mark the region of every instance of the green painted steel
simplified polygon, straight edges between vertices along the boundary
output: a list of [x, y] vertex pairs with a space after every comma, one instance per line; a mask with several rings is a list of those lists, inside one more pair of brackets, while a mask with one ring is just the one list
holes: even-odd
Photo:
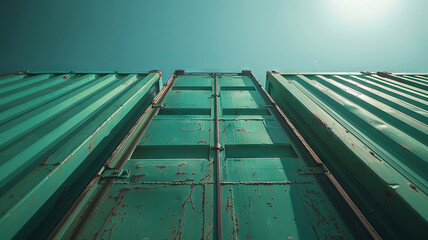
[[341, 183], [371, 223], [384, 238], [391, 239], [425, 238], [428, 226], [428, 74], [387, 73], [383, 72], [373, 73], [368, 72], [356, 73], [287, 73], [267, 72], [267, 88], [269, 93], [296, 126], [308, 142]]
[[428, 91], [428, 73], [396, 73], [378, 72], [377, 75], [395, 80], [402, 83], [422, 89], [426, 91]]
[[141, 73], [23, 73], [13, 74], [0, 78], [0, 235], [2, 239], [36, 237], [47, 236], [80, 193], [93, 177], [111, 153], [120, 142], [116, 137], [123, 138], [122, 132], [127, 131], [138, 116], [137, 111], [146, 108], [160, 89], [161, 75], [160, 71]]
[[187, 73], [176, 71], [149, 107], [144, 112], [99, 172], [49, 237], [56, 239], [235, 239], [243, 238], [266, 239], [364, 239], [377, 236], [331, 174], [319, 160], [281, 112], [273, 103], [249, 70], [238, 74], [204, 73]]

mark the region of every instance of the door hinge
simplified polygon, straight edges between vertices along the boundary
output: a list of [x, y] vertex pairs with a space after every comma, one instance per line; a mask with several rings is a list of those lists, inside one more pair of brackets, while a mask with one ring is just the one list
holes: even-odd
[[162, 108], [166, 107], [166, 104], [154, 104], [153, 103], [152, 108]]
[[127, 178], [131, 175], [130, 174], [131, 171], [127, 169], [105, 169], [101, 175], [104, 178]]
[[217, 145], [210, 145], [210, 148], [215, 150], [219, 149], [217, 150], [224, 151], [225, 148], [219, 144], [215, 144]]

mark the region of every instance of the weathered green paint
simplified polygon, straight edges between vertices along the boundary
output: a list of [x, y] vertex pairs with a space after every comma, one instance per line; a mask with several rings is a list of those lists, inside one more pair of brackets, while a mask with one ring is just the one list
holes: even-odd
[[[0, 233], [1, 239], [32, 237], [47, 235], [57, 223], [75, 198], [83, 188], [93, 177], [95, 173], [118, 143], [115, 137], [124, 137], [121, 133], [130, 129], [127, 123], [135, 120], [138, 109], [145, 109], [160, 89], [161, 71], [154, 72], [121, 74], [111, 73], [24, 73], [11, 75], [0, 78]], [[89, 167], [96, 167], [95, 171]], [[84, 184], [83, 187], [75, 184]]]
[[377, 75], [395, 80], [396, 81], [403, 83], [407, 85], [414, 86], [423, 90], [428, 91], [428, 73], [394, 73], [378, 72]]
[[421, 239], [425, 237], [428, 226], [428, 95], [427, 87], [428, 74], [348, 73], [287, 73], [267, 72], [267, 87], [270, 94], [281, 108], [290, 118], [305, 138], [337, 178], [373, 225], [384, 238], [409, 239], [407, 238]]
[[[248, 72], [237, 74], [186, 74], [177, 71], [168, 81], [151, 106], [144, 112], [118, 148], [67, 214], [50, 237], [60, 239], [219, 239], [218, 233], [217, 216], [222, 216], [222, 238], [227, 239], [251, 238], [264, 239], [362, 239], [370, 236], [328, 178], [331, 174], [319, 167], [303, 145], [284, 121], [262, 90], [253, 75]], [[217, 169], [216, 146], [216, 98], [219, 102], [220, 169]], [[106, 178], [106, 169], [124, 169], [131, 172], [129, 177], [112, 178], [110, 170]], [[216, 185], [221, 185], [221, 207], [216, 200]], [[216, 182], [217, 170], [221, 177], [221, 182]], [[216, 97], [216, 87], [220, 93]]]

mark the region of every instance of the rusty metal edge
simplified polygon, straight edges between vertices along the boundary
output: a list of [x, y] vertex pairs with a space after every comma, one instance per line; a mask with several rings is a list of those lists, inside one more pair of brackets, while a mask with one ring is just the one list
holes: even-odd
[[5, 77], [11, 75], [20, 75], [28, 73], [25, 71], [21, 71], [19, 72], [15, 72], [4, 74], [0, 74], [0, 78], [3, 77]]
[[[366, 218], [359, 209], [339, 183], [328, 169], [317, 155], [303, 137], [297, 129], [292, 123], [282, 110], [281, 110], [277, 104], [267, 92], [259, 81], [255, 76], [250, 70], [243, 70], [241, 74], [247, 74], [254, 78], [258, 85], [274, 107], [277, 112], [283, 119], [291, 129], [303, 145], [310, 155], [315, 162], [320, 165], [327, 171], [326, 175], [329, 180], [357, 217], [372, 237], [374, 239], [382, 239]], [[283, 74], [273, 71], [267, 71], [267, 75], [270, 74]]]
[[424, 73], [424, 72], [417, 73], [407, 72], [395, 72], [391, 73], [391, 72], [380, 71], [376, 73], [378, 73], [378, 76], [380, 72], [382, 74], [383, 73], [391, 75], [408, 75], [423, 76], [428, 75], [428, 72]]
[[[186, 71], [185, 75], [195, 76], [204, 75], [209, 75], [211, 76], [215, 74], [219, 75], [226, 74], [234, 75], [238, 75], [241, 73], [233, 72], [217, 72], [211, 71], [213, 72], [206, 72], [203, 71], [199, 72], [189, 72], [187, 73]], [[183, 73], [184, 75], [184, 72]]]
[[385, 77], [390, 76], [411, 75], [420, 76], [424, 76], [428, 75], [428, 72], [424, 73], [424, 72], [417, 73], [407, 72], [389, 72], [383, 71], [373, 72], [369, 71], [351, 72], [280, 72], [272, 70], [268, 71], [267, 70], [267, 74], [272, 73], [272, 74], [291, 75], [347, 75], [351, 74], [360, 75], [377, 75]]
[[[158, 104], [162, 102], [174, 83], [176, 78], [176, 72], [180, 70], [176, 70], [173, 74], [164, 85], [157, 95], [155, 97], [152, 102], [144, 112], [142, 116], [138, 120], [127, 134], [118, 147], [109, 158], [105, 164], [110, 164], [112, 160], [116, 157], [124, 145], [129, 139], [132, 134], [136, 129], [140, 123], [144, 120], [145, 116], [153, 107], [153, 105]], [[114, 169], [118, 169], [122, 168], [128, 158], [134, 150], [139, 140], [146, 128], [150, 121], [141, 129], [141, 130], [133, 140], [130, 146], [126, 150], [117, 163]], [[150, 116], [150, 120], [156, 114], [158, 110]]]
[[[356, 75], [362, 75], [362, 73], [360, 72], [285, 72], [271, 71], [267, 71], [267, 73], [274, 73], [284, 75], [347, 75], [351, 74]], [[244, 71], [246, 71], [245, 69]]]
[[162, 71], [158, 69], [154, 70], [150, 70], [149, 73], [152, 73], [157, 72], [159, 74], [160, 82], [162, 79]]
[[217, 239], [222, 240], [222, 204], [221, 183], [221, 174], [220, 170], [221, 166], [220, 160], [221, 162], [221, 151], [220, 140], [219, 117], [219, 100], [218, 85], [218, 81], [217, 74], [214, 74], [215, 84], [215, 117], [216, 135], [215, 139], [216, 143], [215, 147], [216, 149], [216, 185], [217, 213]]
[[[146, 109], [133, 126], [128, 132], [124, 138], [107, 160], [96, 176], [95, 176], [84, 190], [79, 196], [58, 224], [50, 234], [47, 239], [55, 239], [78, 207], [84, 200], [88, 194], [99, 181], [102, 177], [101, 174], [103, 170], [107, 168], [110, 162], [115, 158], [141, 122], [146, 118], [148, 113], [153, 107], [153, 105], [163, 100], [166, 94], [170, 89], [172, 85], [171, 83], [176, 79], [173, 77], [178, 70], [177, 69], [168, 81], [167, 81], [159, 92], [155, 97], [152, 102]], [[86, 225], [91, 215], [93, 215], [94, 211], [97, 207], [100, 201], [105, 195], [111, 187], [113, 180], [110, 180], [104, 184], [102, 188], [98, 192], [93, 201], [88, 209], [86, 209], [84, 214], [83, 223], [81, 221], [73, 234], [72, 238], [77, 238], [80, 234], [82, 227]], [[141, 129], [141, 134], [138, 134], [136, 138], [142, 134], [145, 130], [146, 126]], [[161, 70], [153, 70], [159, 72], [160, 76], [160, 82], [162, 79]], [[119, 161], [115, 168], [121, 166], [121, 161]], [[129, 152], [126, 150], [125, 154]], [[134, 140], [132, 145], [134, 144]], [[121, 160], [123, 159], [121, 156]]]
[[424, 77], [428, 77], [428, 74], [423, 73], [419, 74], [401, 73], [381, 72], [377, 72], [376, 75], [385, 79], [393, 80], [398, 82], [406, 84], [410, 86], [411, 86], [428, 91], [428, 89], [427, 84], [423, 82], [419, 82], [418, 80], [409, 79], [408, 77], [414, 76], [415, 77], [423, 76]]
[[27, 74], [31, 75], [44, 74], [147, 74], [151, 72], [157, 71], [161, 70], [141, 71], [119, 71], [115, 70], [105, 71], [85, 71], [67, 70], [47, 71], [27, 71], [16, 72], [19, 74]]

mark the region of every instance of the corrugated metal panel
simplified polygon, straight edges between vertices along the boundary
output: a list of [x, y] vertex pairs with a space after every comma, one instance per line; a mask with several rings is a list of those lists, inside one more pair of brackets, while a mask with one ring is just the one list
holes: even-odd
[[268, 72], [267, 77], [268, 91], [279, 105], [295, 124], [311, 145], [342, 183], [378, 231], [386, 238], [424, 238], [428, 227], [428, 94], [427, 87], [428, 75], [426, 74], [354, 73], [347, 74], [321, 73], [306, 74]]
[[426, 91], [428, 91], [428, 73], [394, 73], [382, 72], [378, 72], [377, 75], [383, 77], [389, 78], [402, 83], [422, 89]]
[[106, 163], [99, 176], [94, 179], [52, 234], [51, 238], [110, 239], [234, 239], [242, 238], [269, 239], [314, 239], [318, 238], [335, 239], [359, 239], [377, 236], [364, 219], [343, 190], [272, 101], [251, 73], [246, 71], [240, 74], [187, 74], [179, 70], [170, 78], [153, 103], [143, 114]]
[[39, 226], [38, 232], [54, 227], [59, 219], [58, 214], [67, 212], [66, 208], [84, 187], [72, 185], [77, 182], [86, 185], [93, 177], [95, 172], [87, 166], [101, 166], [104, 161], [101, 156], [112, 153], [105, 146], [115, 149], [115, 135], [123, 137], [121, 132], [131, 128], [126, 125], [128, 121], [135, 121], [135, 111], [146, 108], [159, 90], [161, 73], [157, 70], [149, 73], [122, 74], [110, 73], [32, 73], [8, 75], [0, 78], [0, 231], [2, 239], [27, 237], [35, 227]]

